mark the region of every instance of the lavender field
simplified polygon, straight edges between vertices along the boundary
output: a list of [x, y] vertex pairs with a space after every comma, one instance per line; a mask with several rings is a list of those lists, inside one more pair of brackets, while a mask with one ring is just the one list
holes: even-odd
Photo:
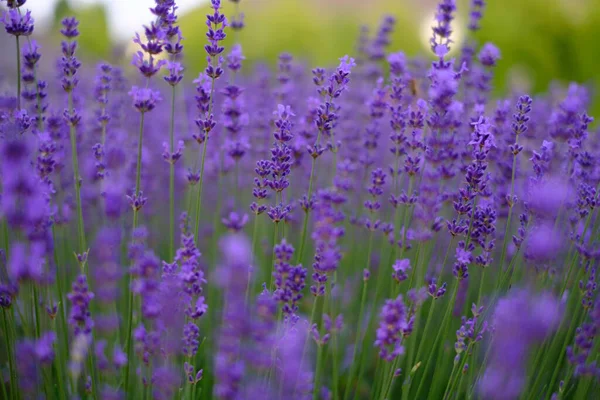
[[[440, 0], [431, 24], [430, 53], [408, 58], [389, 38], [398, 27], [394, 15], [383, 16], [377, 30], [356, 32], [356, 52], [336, 55], [339, 64], [312, 68], [295, 54], [282, 53], [275, 65], [246, 62], [241, 44], [224, 47], [224, 39], [257, 28], [244, 23], [244, 1], [233, 0], [235, 13], [224, 15], [221, 0], [211, 0], [204, 43], [188, 42], [179, 27], [176, 0], [147, 0], [153, 16], [132, 40], [140, 50], [122, 64], [92, 63], [79, 57], [79, 21], [69, 17], [61, 22], [61, 47], [44, 49], [36, 41], [35, 16], [26, 7], [35, 0], [1, 0], [4, 41], [15, 43], [15, 52], [2, 50], [0, 57], [18, 73], [0, 73], [0, 398], [9, 400], [50, 399], [314, 399], [434, 399], [528, 400], [600, 399], [600, 302], [597, 273], [600, 257], [600, 137], [588, 110], [595, 96], [586, 84], [554, 84], [543, 94], [493, 87], [495, 68], [502, 58], [502, 48], [475, 40], [477, 30], [485, 29], [485, 0], [470, 0], [466, 38], [454, 41], [458, 10], [455, 0]], [[185, 59], [187, 53], [204, 53], [203, 72], [192, 77]]]

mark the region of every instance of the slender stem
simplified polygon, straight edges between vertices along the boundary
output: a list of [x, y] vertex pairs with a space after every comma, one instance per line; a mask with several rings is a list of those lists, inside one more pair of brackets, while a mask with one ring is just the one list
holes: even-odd
[[580, 311], [582, 310], [582, 307], [578, 307], [576, 313], [575, 319], [571, 322], [569, 330], [566, 336], [560, 349], [559, 358], [556, 364], [548, 387], [549, 391], [549, 395], [547, 397], [549, 398], [558, 377], [558, 374], [562, 366], [562, 363], [566, 353], [566, 349], [575, 329], [579, 324]]
[[202, 196], [203, 180], [204, 176], [205, 162], [207, 149], [208, 137], [204, 141], [203, 145], [202, 158], [201, 163], [200, 178], [198, 184], [198, 189], [196, 203], [196, 218], [194, 230], [194, 234], [196, 237], [197, 246], [199, 243], [199, 232], [200, 216]]
[[351, 391], [352, 380], [356, 372], [356, 368], [358, 367], [355, 362], [359, 343], [362, 339], [362, 329], [364, 314], [365, 305], [367, 296], [368, 280], [364, 280], [359, 314], [357, 324], [357, 334], [354, 345], [351, 362], [350, 363], [350, 372], [349, 372], [344, 396], [344, 400], [347, 400]]
[[[135, 195], [139, 195], [140, 190], [141, 174], [142, 161], [143, 141], [144, 123], [144, 119], [145, 113], [141, 111], [140, 116], [140, 123], [138, 141], [138, 147], [136, 168], [136, 172]], [[135, 218], [137, 214], [134, 209], [134, 230], [136, 227], [135, 222], [138, 222]]]
[[381, 400], [386, 400], [393, 386], [394, 380], [394, 376], [397, 366], [399, 358], [399, 356], [397, 356], [394, 360], [391, 366], [391, 368], [386, 382], [384, 382], [384, 385], [381, 397]]
[[[559, 391], [559, 395], [558, 398], [561, 399], [564, 397], [563, 395], [566, 388], [568, 388], [569, 382], [573, 374], [574, 370], [574, 366], [570, 366], [568, 369], [567, 375], [563, 381], [564, 382], [562, 388], [563, 386], [563, 392]], [[551, 389], [550, 392], [551, 393], [552, 393]]]
[[[198, 195], [196, 201], [196, 218], [194, 235], [196, 236], [196, 244], [199, 245], [199, 239], [198, 237], [201, 205], [202, 189], [204, 173], [206, 155], [207, 145], [209, 139], [209, 135], [207, 132], [203, 145], [201, 164], [200, 179], [198, 185]], [[214, 75], [211, 79], [211, 86], [209, 100], [208, 109], [205, 115], [206, 119], [210, 117], [214, 106], [214, 99], [215, 79]], [[214, 65], [215, 57], [211, 57], [209, 62], [211, 66]]]
[[10, 247], [9, 242], [8, 223], [6, 219], [4, 218], [2, 222], [3, 232], [4, 239], [3, 237], [4, 244], [5, 254], [8, 259], [10, 249], [8, 248]]
[[[309, 219], [310, 209], [306, 209], [305, 212], [302, 231], [301, 240], [297, 257], [297, 263], [302, 263], [303, 257], [305, 247], [307, 231], [308, 219]], [[312, 159], [311, 171], [309, 181], [309, 187], [307, 196], [307, 200], [309, 203], [311, 199], [315, 168], [316, 158]]]
[[[130, 371], [133, 363], [133, 343], [132, 339], [133, 313], [134, 304], [133, 293], [131, 286], [132, 280], [130, 275], [128, 289], [129, 293], [128, 306], [127, 329], [126, 341], [127, 363], [125, 367], [124, 389], [126, 392], [129, 388]], [[136, 174], [135, 196], [138, 196], [140, 191], [142, 155], [143, 146], [142, 146], [144, 127], [144, 111], [140, 115], [140, 124], [138, 142], [138, 148]], [[133, 218], [132, 233], [136, 229], [138, 221], [138, 210], [134, 206], [133, 213]]]
[[[511, 187], [509, 203], [509, 210], [506, 224], [504, 237], [500, 263], [499, 265], [502, 271], [504, 263], [507, 247], [509, 235], [512, 214], [514, 205], [513, 202], [514, 192], [514, 188], [516, 169], [516, 165], [517, 155], [513, 153], [513, 159], [511, 177]], [[518, 135], [516, 135], [515, 144], [518, 144]]]
[[[403, 227], [402, 244], [399, 258], [402, 259], [404, 252], [407, 247], [406, 240], [409, 222], [407, 220], [407, 216], [412, 213], [411, 211], [413, 208], [409, 205], [405, 205], [405, 209], [403, 213]], [[414, 175], [411, 175], [410, 180], [409, 178], [408, 196], [410, 196], [413, 188], [414, 182]], [[412, 215], [410, 217], [412, 220]]]
[[3, 316], [3, 320], [4, 330], [6, 337], [6, 343], [5, 341], [6, 348], [6, 352], [9, 364], [9, 369], [11, 389], [11, 394], [16, 398], [18, 397], [17, 382], [17, 372], [15, 366], [12, 349], [14, 348], [13, 345], [12, 331], [9, 326], [6, 314], [6, 309], [2, 308]]
[[8, 400], [9, 399], [4, 378], [2, 376], [2, 379], [0, 379], [0, 382], [2, 389], [3, 398]]
[[276, 258], [275, 253], [275, 247], [277, 244], [277, 238], [279, 223], [275, 222], [274, 226], [273, 237], [272, 257], [271, 266], [271, 272], [269, 282], [269, 286], [270, 290], [273, 290], [273, 283], [274, 285], [273, 277], [275, 269], [275, 262]]
[[41, 335], [41, 321], [39, 313], [38, 304], [39, 301], [38, 296], [38, 292], [35, 284], [32, 284], [33, 315], [35, 319], [34, 324], [35, 334], [38, 339]]
[[436, 351], [440, 341], [442, 340], [442, 334], [446, 336], [447, 325], [448, 325], [456, 299], [459, 285], [457, 280], [454, 286], [453, 293], [448, 305], [446, 312], [442, 321], [442, 325], [438, 331], [433, 345], [429, 354], [427, 361], [424, 366], [423, 376], [420, 381], [415, 398], [417, 399], [421, 399], [420, 394], [426, 379], [426, 375], [431, 364], [433, 356]]
[[479, 286], [478, 291], [478, 295], [477, 300], [475, 304], [480, 307], [481, 298], [482, 300], [484, 281], [485, 283], [485, 277], [487, 269], [487, 267], [483, 266], [481, 272]]
[[453, 365], [451, 373], [450, 378], [447, 383], [442, 399], [444, 400], [446, 399], [451, 386], [453, 386], [454, 380], [454, 376], [456, 371], [457, 365], [458, 367], [459, 362], [454, 362]]
[[[323, 354], [325, 343], [317, 343], [318, 347], [317, 352], [317, 361], [313, 392], [313, 400], [318, 400], [320, 397], [320, 381], [323, 368], [324, 365]], [[331, 299], [331, 283], [328, 278], [326, 285], [326, 290], [324, 302], [323, 307], [321, 311], [321, 319], [327, 309]], [[325, 333], [323, 324], [322, 322], [321, 331], [321, 339]]]
[[[55, 225], [52, 225], [52, 232], [54, 245], [53, 250], [56, 273], [56, 284], [58, 295], [58, 308], [60, 325], [62, 329], [62, 335], [59, 335], [59, 355], [57, 358], [57, 371], [59, 383], [59, 387], [63, 385], [63, 381], [64, 377], [62, 369], [67, 358], [68, 336], [68, 331], [65, 311], [62, 285], [63, 279], [60, 274], [60, 265], [56, 243], [57, 243], [57, 237], [55, 229]], [[65, 394], [64, 390], [60, 390], [62, 399]], [[56, 329], [58, 334], [59, 329]]]
[[[74, 182], [78, 220], [79, 248], [78, 250], [82, 253], [86, 251], [86, 244], [81, 195], [81, 179], [79, 169], [76, 135], [76, 129], [74, 125], [70, 123], [69, 131], [70, 135], [72, 163], [73, 166]], [[69, 113], [73, 113], [73, 96], [71, 90], [68, 94], [68, 103]], [[82, 268], [85, 268], [85, 263], [82, 263]]]
[[[560, 295], [561, 297], [564, 293], [568, 284], [572, 270], [578, 258], [578, 252], [574, 253], [568, 272], [567, 276], [563, 283], [561, 290]], [[592, 215], [594, 213], [590, 212], [587, 217], [586, 220], [581, 238], [581, 243], [583, 243], [585, 239], [586, 234], [590, 224]], [[596, 200], [600, 195], [600, 183], [597, 188], [598, 195], [596, 196]], [[590, 242], [592, 240], [593, 234], [590, 238]]]
[[462, 374], [462, 371], [465, 365], [471, 350], [473, 343], [472, 341], [467, 347], [466, 352], [465, 350], [464, 355], [459, 363], [459, 367], [456, 371], [456, 377], [454, 378], [455, 369], [453, 368], [450, 378], [447, 385], [446, 390], [443, 397], [444, 400], [454, 391]]
[[[175, 244], [175, 207], [174, 205], [175, 201], [174, 197], [175, 193], [175, 166], [173, 162], [169, 162], [169, 231], [170, 235], [169, 244], [169, 261], [173, 261]], [[170, 144], [169, 142], [170, 150], [170, 154], [172, 155], [174, 151], [174, 133], [175, 117], [176, 89], [175, 85], [172, 85], [171, 102], [170, 133], [169, 131]]]
[[[310, 330], [314, 322], [316, 314], [317, 304], [318, 300], [323, 296], [318, 296], [314, 299], [313, 303], [310, 320], [308, 326], [308, 328], [303, 346], [303, 349], [299, 366], [302, 368], [304, 361], [306, 353], [307, 347], [310, 337]], [[301, 377], [297, 375], [294, 390], [294, 399], [298, 388], [298, 378]]]
[[[332, 345], [331, 353], [332, 363], [332, 378], [333, 398], [338, 399], [340, 398], [339, 393], [339, 383], [338, 354], [338, 333], [339, 333], [336, 329], [332, 334], [332, 339], [331, 337]], [[332, 320], [334, 320], [334, 300], [333, 295], [330, 300], [331, 316]]]
[[318, 400], [320, 397], [320, 392], [319, 387], [320, 381], [320, 377], [322, 369], [323, 345], [319, 344], [318, 346], [317, 353], [317, 367], [315, 375], [313, 393], [313, 400]]
[[[255, 215], [254, 221], [251, 250], [253, 258], [256, 261], [255, 249], [256, 243], [258, 224], [258, 215]], [[249, 267], [248, 272], [247, 283], [245, 297], [245, 310], [249, 302], [249, 300], [251, 285], [251, 276], [252, 268]]]
[[[301, 240], [298, 253], [297, 254], [297, 263], [301, 263], [303, 257], [305, 246], [307, 230], [308, 219], [309, 217], [310, 209], [306, 209], [305, 212]], [[309, 186], [307, 196], [307, 201], [310, 202], [311, 200], [312, 193], [314, 181], [315, 167], [317, 157], [312, 157], [311, 170], [309, 181]], [[316, 142], [317, 146], [319, 144], [321, 136], [321, 129], [319, 129]]]
[[[539, 371], [533, 385], [528, 385], [529, 391], [528, 399], [534, 399], [536, 396], [536, 390], [541, 380], [543, 374], [542, 372], [546, 370], [546, 365], [551, 357], [549, 356], [554, 348], [559, 339], [559, 334], [554, 334], [551, 341], [546, 339], [539, 351], [541, 353], [543, 348], [543, 353], [544, 359], [541, 365], [537, 365], [538, 360], [537, 359], [533, 366], [533, 371]], [[578, 321], [579, 313], [582, 307], [576, 307], [575, 315], [569, 324], [570, 326], [569, 332], [579, 325]], [[556, 332], [560, 332], [566, 322], [566, 318], [563, 318]], [[575, 296], [572, 296], [568, 299], [577, 305], [578, 301]], [[566, 349], [570, 334], [566, 335], [564, 341], [564, 346]], [[576, 278], [578, 281], [583, 272], [583, 268]], [[564, 351], [561, 354], [562, 357], [564, 355]], [[558, 366], [561, 361], [559, 361]]]
[[16, 36], [16, 42], [17, 64], [17, 99], [16, 97], [17, 105], [17, 110], [21, 110], [21, 60], [20, 41], [19, 36]]

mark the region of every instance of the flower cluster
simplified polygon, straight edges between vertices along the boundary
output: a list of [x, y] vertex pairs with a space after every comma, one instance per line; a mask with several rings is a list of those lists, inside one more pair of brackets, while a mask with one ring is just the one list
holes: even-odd
[[[410, 56], [394, 46], [397, 19], [386, 14], [372, 31], [360, 29], [354, 56], [344, 55], [333, 65], [309, 68], [304, 57], [283, 52], [266, 65], [256, 58], [257, 48], [245, 41], [253, 35], [252, 18], [244, 21], [241, 0], [208, 2], [202, 65], [189, 65], [187, 53], [198, 44], [186, 42], [177, 0], [154, 0], [151, 5], [152, 20], [134, 36], [135, 53], [129, 66], [114, 53], [110, 63], [88, 64], [83, 38], [87, 25], [70, 16], [61, 21], [62, 44], [52, 47], [52, 35], [39, 38], [25, 0], [1, 0], [3, 30], [16, 51], [3, 51], [0, 103], [0, 311], [2, 395], [8, 398], [72, 398], [121, 399], [138, 397], [164, 399], [325, 399], [372, 398], [441, 399], [592, 398], [599, 391], [598, 342], [600, 307], [597, 272], [600, 260], [600, 136], [589, 111], [595, 96], [589, 85], [554, 83], [547, 92], [525, 93], [523, 84], [499, 89], [494, 75], [514, 62], [491, 43], [479, 42], [487, 2], [480, 1], [439, 0], [432, 23], [430, 59]], [[459, 14], [469, 18], [464, 41], [458, 41], [455, 19]]]

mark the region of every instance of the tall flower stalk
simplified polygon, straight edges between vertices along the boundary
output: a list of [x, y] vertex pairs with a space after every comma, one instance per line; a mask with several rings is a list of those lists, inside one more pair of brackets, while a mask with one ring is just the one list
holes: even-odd
[[[137, 144], [137, 152], [135, 182], [135, 186], [131, 195], [127, 196], [130, 205], [133, 211], [132, 234], [137, 230], [140, 211], [147, 201], [141, 189], [143, 140], [144, 136], [144, 124], [145, 114], [153, 110], [162, 99], [159, 93], [148, 87], [133, 86], [129, 93], [132, 98], [134, 108], [140, 113], [139, 130]], [[137, 67], [140, 73], [146, 80], [146, 86], [150, 85], [150, 80], [161, 68], [165, 64], [163, 60], [156, 61], [156, 56], [163, 52], [166, 34], [160, 23], [153, 23], [149, 26], [144, 27], [145, 42], [137, 33], [133, 41], [143, 49], [134, 55], [132, 64]], [[124, 387], [128, 391], [132, 364], [133, 341], [132, 339], [134, 306], [132, 280], [130, 276], [127, 327], [126, 343], [125, 345], [128, 363], [125, 369]]]
[[[307, 145], [307, 150], [312, 159], [308, 190], [304, 204], [307, 205], [312, 199], [315, 176], [316, 171], [315, 167], [317, 158], [322, 155], [326, 149], [320, 143], [324, 136], [330, 137], [337, 116], [334, 108], [333, 100], [337, 98], [346, 90], [350, 80], [351, 69], [356, 65], [354, 59], [348, 56], [345, 56], [340, 59], [340, 63], [333, 74], [329, 77], [327, 84], [325, 84], [324, 78], [325, 71], [321, 69], [317, 69], [313, 70], [314, 77], [313, 81], [318, 87], [318, 93], [327, 100], [318, 107], [314, 122], [318, 131], [316, 141], [311, 145]], [[306, 241], [307, 228], [309, 219], [310, 207], [303, 207], [305, 215], [304, 214], [303, 224], [297, 260], [301, 262], [303, 258]]]
[[194, 233], [198, 236], [201, 215], [202, 193], [208, 140], [211, 132], [216, 125], [213, 114], [214, 102], [215, 82], [224, 72], [222, 68], [223, 58], [221, 55], [225, 48], [219, 44], [227, 37], [224, 30], [227, 25], [227, 20], [224, 14], [220, 13], [221, 4], [220, 0], [211, 0], [211, 6], [213, 9], [213, 14], [208, 14], [206, 23], [208, 27], [207, 37], [209, 42], [204, 48], [207, 54], [207, 60], [208, 64], [204, 72], [207, 77], [210, 78], [210, 88], [208, 102], [204, 115], [202, 115], [196, 120], [196, 124], [199, 128], [202, 145], [199, 180], [196, 200]]
[[[68, 107], [64, 113], [64, 117], [69, 127], [69, 132], [71, 147], [71, 151], [73, 174], [73, 183], [75, 190], [77, 212], [78, 246], [77, 252], [82, 256], [87, 252], [87, 248], [83, 215], [81, 194], [82, 178], [80, 174], [77, 145], [77, 127], [81, 120], [81, 118], [74, 106], [73, 101], [73, 91], [77, 86], [79, 79], [75, 76], [81, 64], [74, 55], [77, 48], [77, 41], [73, 39], [79, 36], [78, 26], [79, 22], [74, 18], [67, 18], [62, 21], [63, 29], [60, 31], [67, 40], [62, 42], [61, 45], [63, 56], [61, 63], [63, 75], [61, 79], [62, 86], [68, 97]], [[82, 269], [85, 269], [86, 261], [80, 263]]]

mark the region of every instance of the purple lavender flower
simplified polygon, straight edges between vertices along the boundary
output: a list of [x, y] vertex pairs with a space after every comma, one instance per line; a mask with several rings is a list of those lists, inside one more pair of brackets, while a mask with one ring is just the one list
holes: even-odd
[[230, 212], [227, 218], [222, 218], [222, 222], [227, 228], [233, 232], [238, 232], [243, 229], [248, 221], [248, 214], [243, 214], [241, 215], [235, 212]]
[[486, 43], [482, 48], [479, 54], [479, 60], [482, 65], [486, 67], [492, 67], [496, 65], [496, 63], [500, 57], [500, 52], [497, 47], [490, 43]]
[[132, 98], [134, 107], [140, 112], [143, 113], [151, 111], [156, 107], [156, 104], [162, 100], [160, 93], [149, 88], [140, 88], [134, 85], [129, 93]]
[[[243, 56], [241, 45], [237, 44], [231, 47], [231, 51], [227, 57], [227, 67], [234, 73], [238, 72], [241, 68], [242, 61], [246, 58]], [[233, 28], [233, 21], [232, 26]]]
[[276, 289], [273, 294], [274, 298], [281, 303], [284, 316], [284, 321], [288, 322], [292, 325], [295, 325], [299, 318], [297, 314], [298, 310], [298, 304], [304, 296], [302, 292], [305, 287], [305, 283], [307, 272], [301, 265], [294, 266], [290, 263], [295, 249], [284, 240], [280, 244], [275, 246], [274, 250], [275, 254], [275, 262], [273, 275]]
[[67, 297], [71, 303], [71, 310], [69, 316], [69, 323], [73, 330], [75, 336], [86, 335], [90, 335], [93, 327], [94, 323], [91, 317], [90, 306], [90, 302], [94, 297], [94, 293], [90, 292], [87, 281], [87, 277], [83, 274], [80, 274], [72, 284], [72, 292], [67, 295]]
[[346, 233], [342, 227], [336, 225], [344, 220], [344, 214], [335, 208], [335, 196], [332, 196], [332, 190], [328, 190], [324, 189], [319, 191], [314, 215], [315, 221], [315, 227], [312, 236], [315, 242], [316, 247], [313, 266], [314, 271], [312, 278], [315, 284], [310, 287], [311, 293], [315, 296], [321, 296], [325, 294], [325, 284], [328, 279], [328, 274], [332, 273], [336, 270], [341, 259], [341, 252], [337, 241]]
[[27, 10], [23, 16], [17, 8], [11, 8], [11, 9], [7, 11], [3, 11], [1, 20], [5, 27], [7, 33], [16, 37], [21, 36], [29, 36], [33, 33], [34, 25], [34, 20], [31, 16], [31, 11]]
[[379, 356], [384, 360], [388, 362], [392, 361], [398, 356], [403, 353], [404, 349], [402, 345], [402, 331], [407, 328], [406, 313], [406, 309], [401, 294], [395, 299], [388, 299], [385, 303], [380, 314], [379, 327], [376, 334], [375, 346], [379, 348]]
[[54, 356], [54, 351], [53, 346], [56, 339], [56, 333], [52, 331], [48, 331], [41, 336], [35, 344], [35, 354], [39, 362], [45, 365], [52, 363]]
[[468, 26], [471, 31], [476, 31], [480, 29], [480, 22], [483, 16], [483, 11], [486, 5], [484, 0], [471, 0], [470, 10], [469, 17], [469, 24]]
[[557, 327], [562, 317], [562, 312], [559, 302], [549, 294], [545, 293], [536, 295], [524, 290], [520, 290], [500, 300], [497, 305], [494, 314], [494, 341], [492, 345], [491, 359], [480, 383], [480, 394], [486, 398], [493, 399], [502, 399], [517, 398], [520, 394], [525, 383], [526, 375], [525, 370], [528, 350], [532, 344], [542, 340]]
[[458, 359], [463, 352], [470, 350], [471, 346], [483, 339], [483, 335], [488, 331], [488, 325], [487, 321], [479, 322], [478, 317], [482, 314], [483, 306], [478, 308], [474, 303], [470, 309], [474, 317], [467, 319], [464, 315], [461, 319], [462, 324], [456, 332], [457, 341], [455, 343], [455, 349]]
[[167, 68], [168, 74], [163, 78], [170, 86], [175, 86], [180, 83], [183, 78], [183, 73], [184, 69], [182, 65], [178, 62], [172, 62], [168, 61], [166, 65], [166, 70]]
[[[78, 70], [81, 66], [81, 64], [75, 56], [75, 52], [79, 43], [74, 39], [80, 34], [77, 29], [79, 22], [74, 18], [66, 18], [61, 22], [64, 28], [60, 31], [67, 40], [61, 42], [61, 47], [63, 55], [60, 61], [62, 77], [61, 81], [63, 89], [68, 93], [73, 91], [78, 84], [79, 80], [76, 76]], [[72, 125], [76, 125], [76, 114], [69, 115], [64, 114]], [[72, 114], [74, 111], [70, 110]]]
[[408, 277], [407, 272], [411, 269], [410, 264], [410, 259], [403, 259], [401, 260], [397, 260], [392, 266], [393, 270], [392, 277], [394, 279], [399, 283], [409, 278]]

